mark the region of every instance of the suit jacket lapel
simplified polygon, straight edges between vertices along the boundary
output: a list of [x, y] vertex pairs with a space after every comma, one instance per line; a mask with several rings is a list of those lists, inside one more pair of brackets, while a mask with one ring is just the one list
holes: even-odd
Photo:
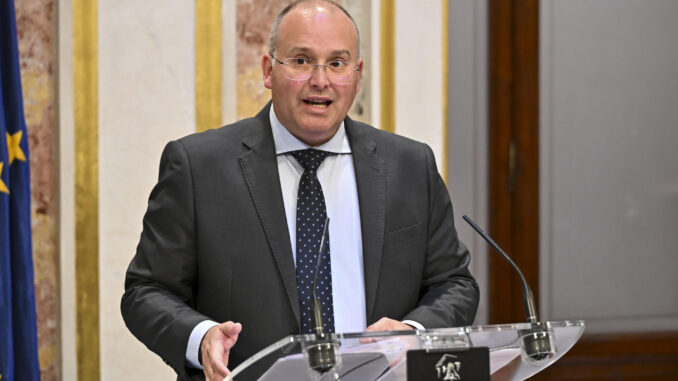
[[386, 175], [386, 169], [384, 161], [376, 153], [376, 143], [369, 134], [367, 129], [358, 129], [350, 118], [345, 118], [345, 126], [351, 147], [358, 192], [362, 235], [366, 312], [367, 323], [371, 324], [374, 320], [373, 314], [379, 280], [383, 244], [385, 217]]
[[300, 317], [295, 268], [281, 191], [274, 144], [271, 131], [269, 116], [270, 103], [255, 118], [252, 126], [250, 135], [243, 139], [244, 148], [243, 153], [239, 158], [239, 162], [256, 209], [270, 247], [277, 264], [292, 309], [299, 325]]

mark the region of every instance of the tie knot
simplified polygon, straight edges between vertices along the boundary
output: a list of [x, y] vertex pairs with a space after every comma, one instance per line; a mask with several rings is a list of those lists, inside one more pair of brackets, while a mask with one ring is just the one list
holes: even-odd
[[300, 164], [301, 164], [305, 171], [315, 172], [320, 165], [323, 161], [330, 153], [326, 151], [324, 151], [313, 149], [307, 149], [290, 152]]

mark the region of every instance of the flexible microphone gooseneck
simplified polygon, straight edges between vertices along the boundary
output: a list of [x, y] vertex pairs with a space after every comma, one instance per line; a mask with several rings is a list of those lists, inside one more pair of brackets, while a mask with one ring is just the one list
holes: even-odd
[[320, 266], [321, 266], [323, 253], [325, 248], [327, 232], [329, 224], [329, 217], [327, 217], [324, 224], [323, 231], [320, 243], [320, 247], [317, 259], [313, 282], [312, 293], [312, 319], [313, 331], [317, 334], [324, 334], [324, 332], [321, 304], [317, 296], [317, 285]]
[[312, 295], [312, 303], [311, 307], [312, 311], [311, 319], [313, 328], [316, 338], [308, 348], [308, 354], [309, 366], [313, 369], [322, 373], [326, 372], [336, 365], [336, 356], [334, 350], [334, 342], [331, 338], [331, 334], [325, 332], [323, 325], [322, 311], [321, 304], [317, 297], [317, 285], [319, 269], [322, 263], [322, 256], [325, 248], [327, 232], [329, 223], [329, 217], [327, 217], [324, 225], [313, 282]]
[[523, 285], [523, 299], [525, 311], [528, 322], [535, 324], [538, 320], [536, 310], [533, 294], [523, 274], [519, 268], [506, 252], [500, 248], [498, 244], [491, 238], [472, 220], [465, 214], [462, 218], [485, 239], [513, 268], [518, 273]]
[[552, 336], [548, 329], [544, 323], [539, 322], [536, 311], [536, 306], [532, 292], [523, 274], [519, 268], [506, 252], [500, 248], [498, 244], [491, 238], [468, 216], [464, 214], [463, 219], [487, 241], [513, 268], [518, 273], [523, 285], [523, 302], [527, 321], [531, 324], [532, 328], [528, 330], [521, 330], [522, 339], [526, 357], [534, 363], [555, 356], [555, 347], [552, 340]]

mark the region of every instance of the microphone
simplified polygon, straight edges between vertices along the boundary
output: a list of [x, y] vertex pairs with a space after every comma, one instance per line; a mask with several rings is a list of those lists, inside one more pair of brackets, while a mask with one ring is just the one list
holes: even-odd
[[532, 328], [527, 330], [520, 330], [521, 337], [524, 355], [528, 361], [537, 364], [546, 359], [554, 357], [556, 352], [555, 345], [553, 341], [553, 335], [545, 323], [539, 322], [536, 310], [536, 306], [532, 292], [523, 274], [519, 268], [506, 252], [468, 216], [464, 215], [462, 218], [488, 242], [512, 267], [518, 273], [523, 285], [523, 302], [527, 321], [531, 324]]
[[334, 347], [335, 343], [331, 338], [331, 333], [326, 333], [323, 325], [323, 321], [321, 304], [317, 296], [317, 284], [319, 271], [322, 261], [322, 257], [325, 247], [327, 233], [329, 222], [329, 217], [327, 217], [324, 225], [313, 282], [312, 295], [312, 303], [311, 307], [312, 311], [311, 320], [316, 338], [307, 349], [309, 365], [312, 369], [321, 373], [325, 373], [334, 367], [337, 362]]

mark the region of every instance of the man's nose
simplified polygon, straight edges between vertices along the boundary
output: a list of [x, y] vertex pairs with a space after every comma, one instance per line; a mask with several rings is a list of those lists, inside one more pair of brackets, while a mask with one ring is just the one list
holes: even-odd
[[324, 65], [315, 65], [311, 73], [310, 84], [315, 87], [322, 88], [329, 86], [330, 82], [327, 73], [328, 68]]

